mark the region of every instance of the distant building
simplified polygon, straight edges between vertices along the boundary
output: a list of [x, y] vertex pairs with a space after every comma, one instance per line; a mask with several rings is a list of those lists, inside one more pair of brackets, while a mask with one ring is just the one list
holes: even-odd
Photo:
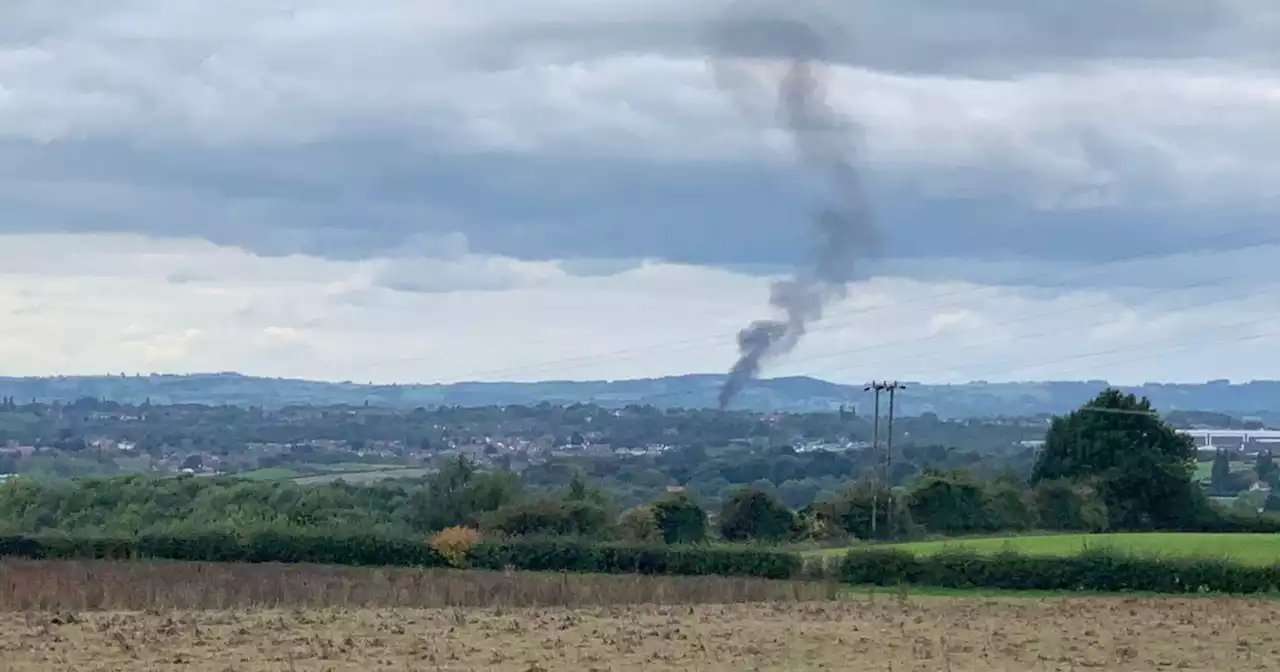
[[1178, 433], [1192, 437], [1198, 448], [1211, 449], [1221, 448], [1239, 450], [1245, 453], [1255, 454], [1271, 448], [1280, 449], [1280, 430], [1210, 429], [1179, 429]]

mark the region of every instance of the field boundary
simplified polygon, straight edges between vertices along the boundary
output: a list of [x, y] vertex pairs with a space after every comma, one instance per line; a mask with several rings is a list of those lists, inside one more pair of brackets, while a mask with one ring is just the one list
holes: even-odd
[[425, 540], [372, 535], [331, 536], [317, 533], [270, 531], [239, 536], [228, 533], [142, 535], [135, 537], [78, 537], [65, 535], [0, 537], [0, 556], [33, 559], [90, 560], [167, 560], [236, 563], [305, 563], [318, 565], [473, 569], [620, 575], [745, 577], [781, 580], [804, 579], [858, 585], [897, 586], [904, 585], [967, 589], [1111, 592], [1256, 594], [1280, 593], [1280, 564], [1250, 565], [1219, 558], [1181, 558], [1138, 555], [1093, 548], [1071, 556], [1032, 555], [1005, 551], [987, 555], [956, 548], [925, 556], [887, 546], [852, 550], [840, 558], [815, 558], [808, 561], [798, 553], [770, 549], [620, 544], [561, 539], [516, 538], [481, 541], [446, 557]]

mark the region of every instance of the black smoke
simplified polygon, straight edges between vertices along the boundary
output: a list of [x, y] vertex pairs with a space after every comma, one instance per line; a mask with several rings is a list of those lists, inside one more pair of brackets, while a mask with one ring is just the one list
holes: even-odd
[[724, 409], [749, 380], [757, 376], [765, 361], [792, 351], [812, 324], [822, 318], [825, 306], [844, 297], [854, 276], [854, 260], [869, 251], [878, 237], [856, 165], [856, 125], [833, 109], [826, 96], [827, 45], [811, 22], [754, 12], [752, 17], [741, 4], [712, 28], [712, 70], [718, 86], [746, 111], [768, 109], [776, 111], [779, 124], [789, 132], [800, 164], [816, 173], [828, 195], [826, 203], [811, 216], [815, 247], [811, 262], [772, 286], [769, 304], [781, 313], [779, 318], [755, 321], [737, 335], [740, 355], [723, 386], [718, 400]]

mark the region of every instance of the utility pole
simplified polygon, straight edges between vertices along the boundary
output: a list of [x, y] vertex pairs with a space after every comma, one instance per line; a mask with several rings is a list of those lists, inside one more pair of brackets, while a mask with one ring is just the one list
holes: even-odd
[[887, 430], [885, 466], [885, 478], [888, 490], [888, 499], [887, 518], [888, 534], [893, 534], [893, 515], [894, 511], [892, 487], [892, 448], [893, 426], [895, 392], [900, 389], [905, 389], [906, 386], [894, 380], [891, 384], [887, 382], [882, 385], [889, 391], [888, 423]]
[[[873, 439], [871, 452], [873, 465], [879, 456], [879, 430], [880, 408], [880, 392], [883, 385], [873, 380], [864, 387], [864, 391], [874, 391]], [[873, 469], [873, 477], [872, 481], [873, 493], [871, 516], [871, 526], [872, 538], [876, 537], [877, 523], [878, 497], [878, 479], [874, 478], [877, 470]]]

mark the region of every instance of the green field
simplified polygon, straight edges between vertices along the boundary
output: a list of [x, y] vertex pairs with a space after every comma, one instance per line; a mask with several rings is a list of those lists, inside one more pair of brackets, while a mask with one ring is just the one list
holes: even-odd
[[357, 472], [368, 472], [401, 469], [405, 468], [405, 465], [389, 464], [382, 464], [351, 462], [342, 462], [344, 463], [322, 464], [307, 464], [302, 467], [307, 471], [323, 472], [327, 473], [342, 472], [352, 473]]
[[[1280, 562], [1280, 535], [1259, 534], [1133, 533], [1129, 534], [1088, 534], [962, 539], [894, 544], [889, 547], [926, 555], [948, 550], [963, 549], [985, 554], [992, 554], [1007, 550], [1032, 555], [1069, 556], [1087, 549], [1108, 549], [1135, 554], [1192, 557], [1220, 557], [1255, 565], [1266, 565]], [[841, 555], [849, 549], [835, 549], [814, 552], [821, 555]]]
[[[1193, 479], [1202, 482], [1208, 482], [1211, 476], [1213, 464], [1212, 462], [1198, 462], [1196, 468]], [[1246, 461], [1235, 461], [1230, 463], [1230, 470], [1234, 473], [1251, 472], [1254, 468], [1254, 464]]]
[[342, 472], [314, 475], [297, 476], [293, 478], [294, 482], [301, 484], [319, 484], [328, 483], [340, 480], [352, 484], [366, 484], [390, 479], [413, 478], [420, 478], [435, 473], [435, 468], [417, 468], [407, 467], [405, 468], [378, 468], [374, 470], [355, 472]]
[[271, 467], [235, 474], [237, 478], [259, 481], [277, 481], [295, 478], [299, 476], [299, 472], [291, 469], [280, 467]]

